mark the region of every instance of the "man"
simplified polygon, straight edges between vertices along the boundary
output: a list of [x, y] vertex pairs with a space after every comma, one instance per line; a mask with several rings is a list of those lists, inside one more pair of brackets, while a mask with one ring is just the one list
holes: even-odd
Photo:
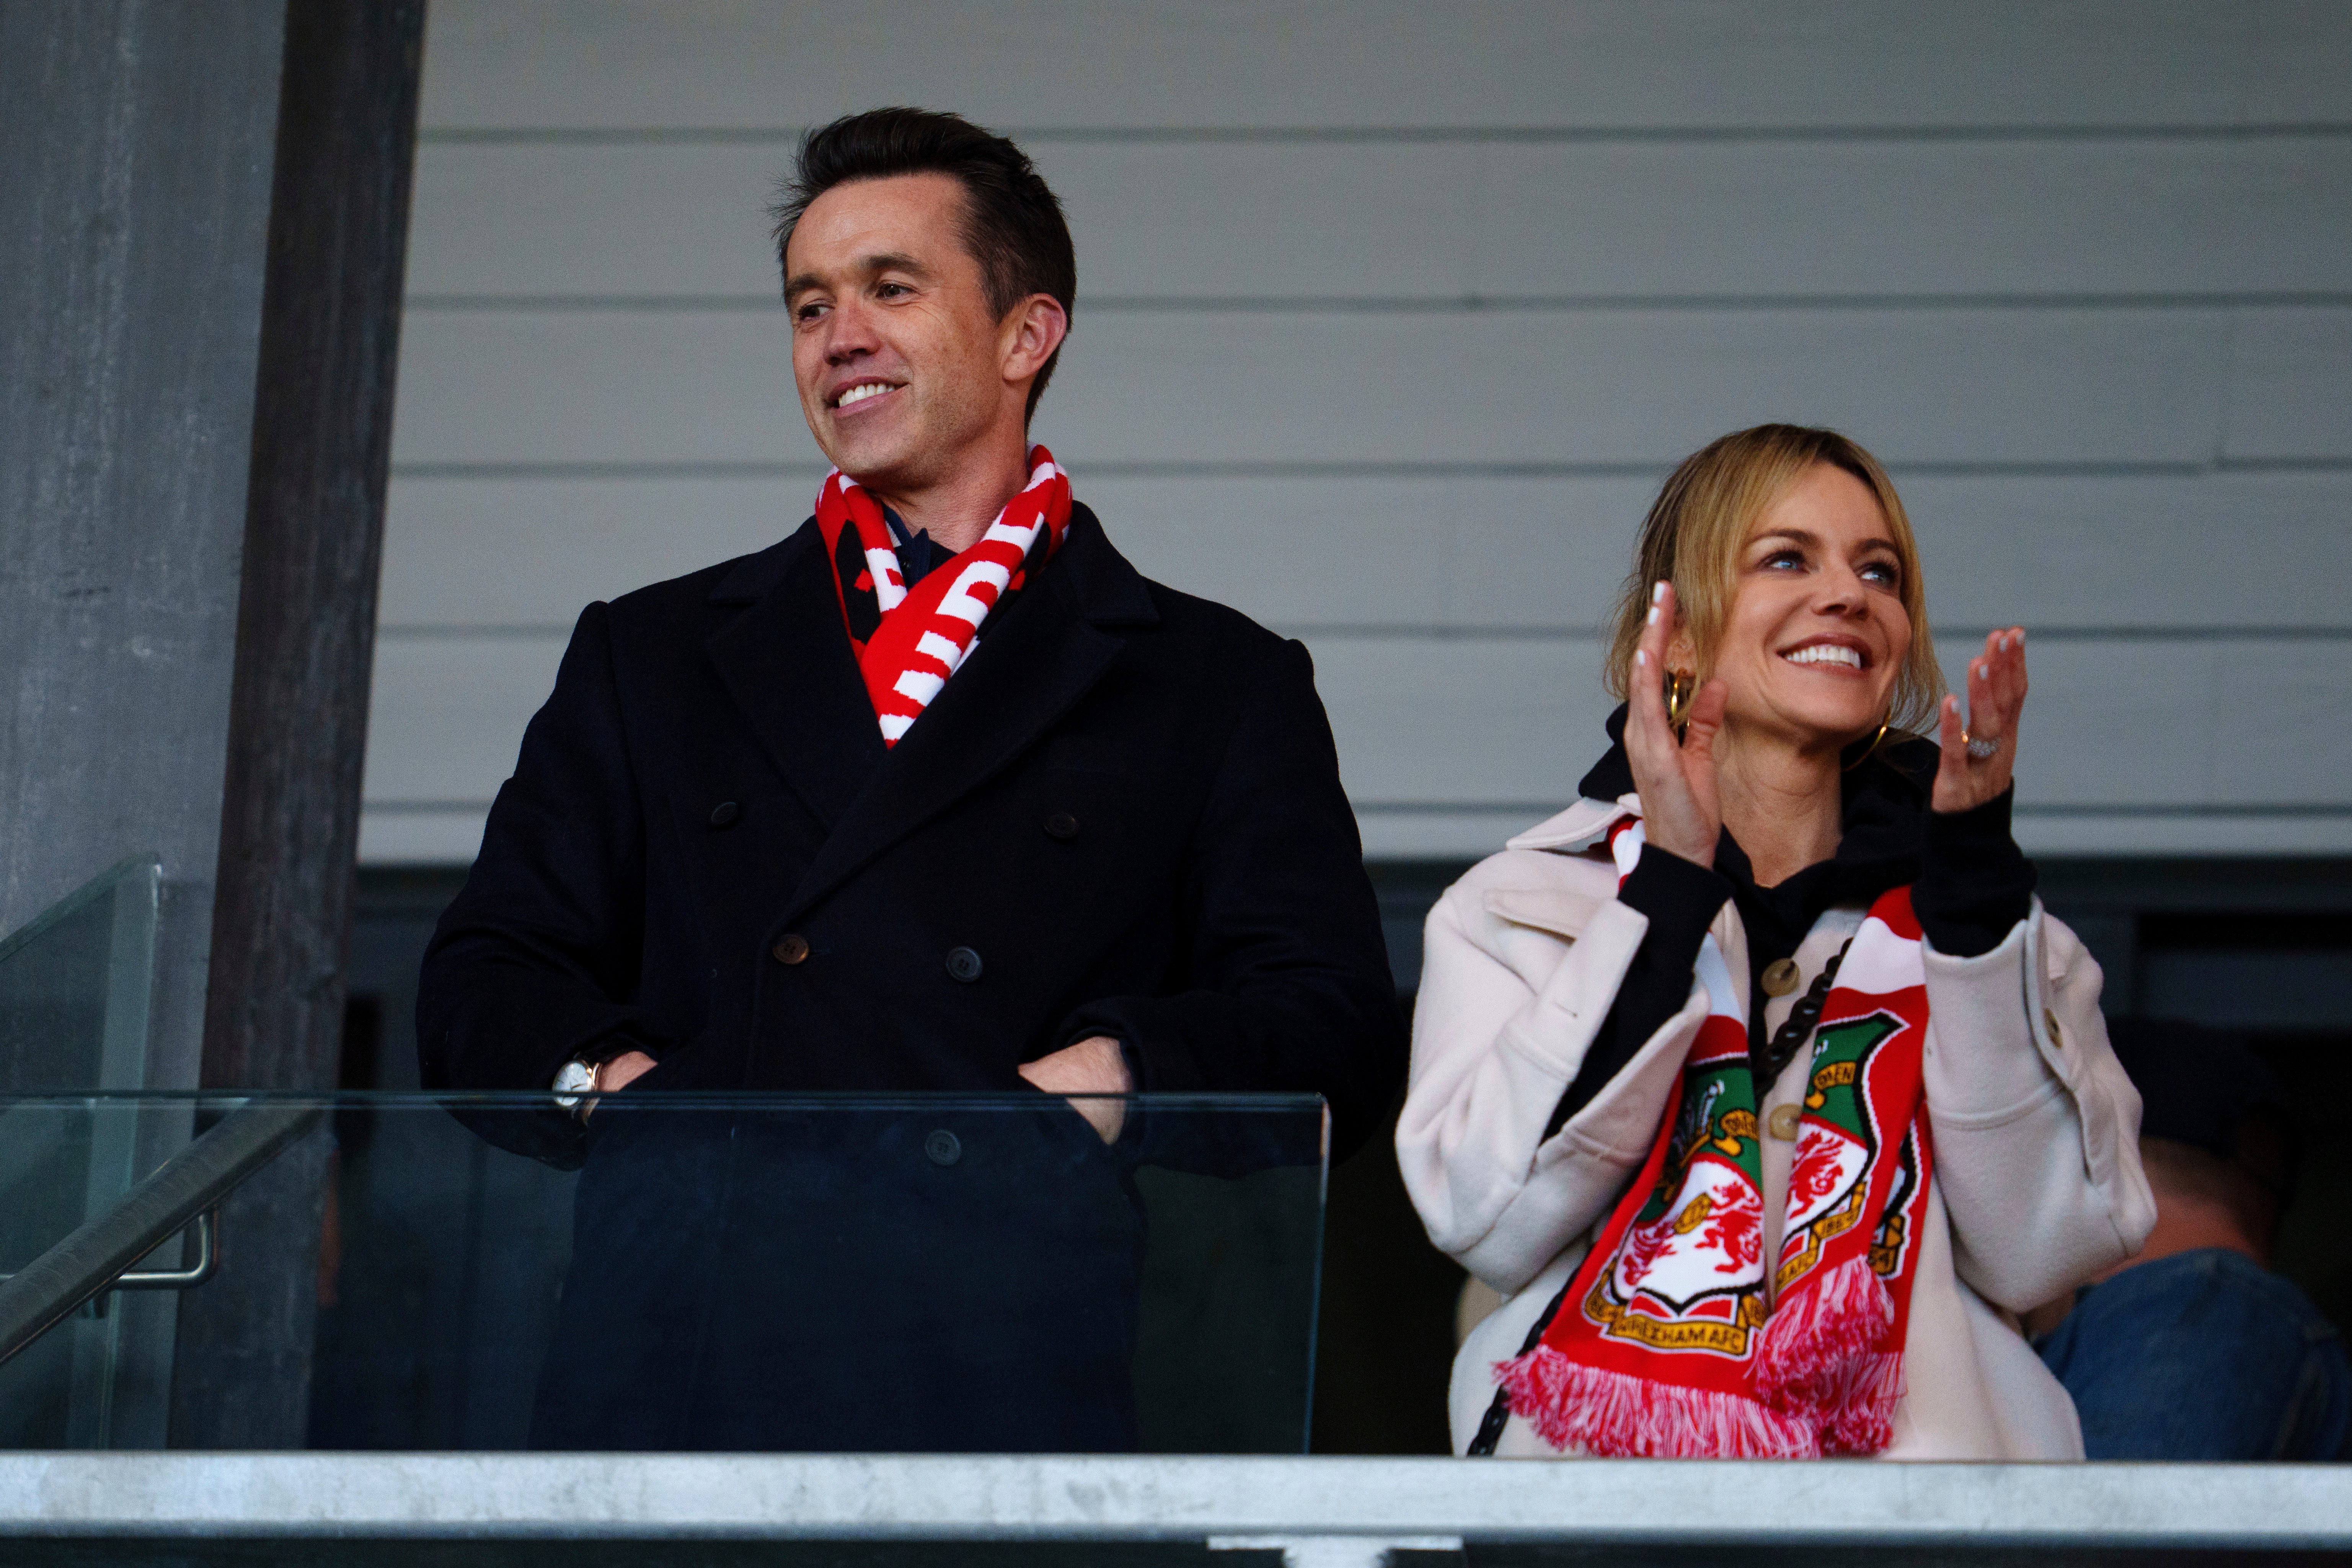
[[[1131, 1444], [1130, 1415], [1099, 1386], [1131, 1346], [1135, 1227], [1104, 1144], [1122, 1135], [1119, 1104], [1082, 1101], [1092, 1156], [1054, 1127], [967, 1126], [931, 1151], [993, 1138], [1004, 1159], [963, 1159], [951, 1191], [879, 1112], [794, 1121], [624, 1114], [646, 1089], [1321, 1092], [1341, 1152], [1366, 1137], [1402, 1075], [1403, 1033], [1356, 832], [1306, 652], [1226, 610], [1142, 579], [1026, 429], [1070, 328], [1076, 263], [1057, 202], [1017, 147], [952, 116], [888, 109], [842, 120], [806, 139], [777, 225], [797, 389], [811, 433], [834, 463], [811, 519], [773, 548], [588, 608], [488, 822], [480, 858], [428, 949], [418, 1010], [424, 1082], [435, 1088], [561, 1090], [578, 1113], [477, 1121], [491, 1137], [565, 1162], [584, 1159], [573, 1265], [536, 1439], [561, 1446], [1066, 1448]], [[908, 1299], [980, 1287], [996, 1291], [985, 1311], [922, 1310]]]
[[2176, 1020], [2116, 1017], [2108, 1025], [2117, 1056], [2143, 1096], [2140, 1151], [2158, 1205], [2157, 1226], [2139, 1253], [2068, 1299], [2038, 1309], [2028, 1320], [2042, 1358], [2074, 1397], [2091, 1459], [2311, 1461], [2341, 1458], [2352, 1436], [2352, 1372], [2338, 1331], [2296, 1285], [2271, 1268], [2282, 1218], [2294, 1195], [2297, 1145], [2291, 1109], [2278, 1079], [2242, 1037]]

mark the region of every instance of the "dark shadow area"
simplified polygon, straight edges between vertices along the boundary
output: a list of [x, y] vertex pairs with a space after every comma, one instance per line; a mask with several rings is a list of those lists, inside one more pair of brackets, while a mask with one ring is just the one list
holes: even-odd
[[2281, 1217], [2275, 1269], [2298, 1285], [2348, 1340], [2352, 1342], [2352, 1226], [2346, 1222], [2352, 1210], [2352, 1127], [2347, 1127], [2346, 1107], [2352, 1104], [2352, 1030], [2304, 1033], [2255, 1033], [2252, 1042], [2292, 1091], [2302, 1156], [2294, 1199]]
[[[1332, 1173], [1327, 1205], [1314, 1408], [1313, 1451], [1337, 1455], [1441, 1455], [1450, 1452], [1445, 1398], [1454, 1351], [1454, 1321], [1465, 1271], [1432, 1245], [1402, 1184], [1392, 1139], [1401, 1096], [1378, 1135]], [[1410, 1009], [1421, 966], [1423, 923], [1438, 895], [1467, 868], [1465, 862], [1376, 862], [1370, 867], [1393, 972]]]
[[1466, 1272], [1431, 1244], [1402, 1183], [1393, 1143], [1394, 1109], [1382, 1132], [1332, 1174], [1327, 1205], [1314, 1407], [1313, 1452], [1339, 1455], [1443, 1455], [1449, 1452], [1446, 1395], [1454, 1351], [1454, 1311]]

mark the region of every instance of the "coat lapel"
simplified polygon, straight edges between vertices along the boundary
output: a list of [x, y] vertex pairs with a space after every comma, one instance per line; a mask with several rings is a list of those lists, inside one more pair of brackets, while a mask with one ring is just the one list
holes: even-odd
[[749, 558], [710, 593], [712, 603], [749, 603], [751, 606], [709, 638], [706, 647], [723, 682], [790, 785], [829, 832], [837, 828], [886, 754], [876, 720], [852, 654], [824, 552], [811, 543], [819, 537], [814, 520], [777, 548]]
[[[1010, 607], [1003, 622], [983, 625], [978, 647], [877, 768], [844, 816], [792, 897], [786, 921], [807, 909], [879, 853], [1004, 767], [1092, 688], [1110, 665], [1126, 640], [1109, 626], [1149, 623], [1158, 617], [1141, 577], [1109, 544], [1090, 510], [1076, 506], [1069, 536], [1034, 589]], [[879, 750], [878, 728], [861, 686], [853, 686], [864, 731]], [[837, 611], [828, 601], [829, 628], [845, 649]]]

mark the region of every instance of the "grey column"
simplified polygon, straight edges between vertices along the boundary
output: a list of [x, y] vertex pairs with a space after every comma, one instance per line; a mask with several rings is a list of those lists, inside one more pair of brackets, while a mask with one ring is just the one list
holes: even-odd
[[284, 0], [11, 0], [0, 8], [0, 930], [13, 929], [97, 872], [138, 849], [160, 853], [166, 879], [147, 1081], [189, 1088], [199, 1070], [234, 656], [284, 25]]
[[[289, 0], [257, 400], [202, 1078], [206, 1087], [326, 1090], [337, 1085], [352, 882], [353, 878], [420, 72], [425, 0]], [[332, 1171], [323, 1131], [281, 1156], [235, 1193], [222, 1212], [224, 1245], [247, 1249], [215, 1281], [182, 1300], [172, 1399], [173, 1447], [302, 1447], [307, 1435], [321, 1222]]]
[[[168, 882], [146, 1082], [162, 1087], [332, 1089], [336, 1069], [422, 40], [423, 0], [6, 0], [0, 4], [0, 931], [15, 927], [125, 853], [160, 852]], [[138, 1410], [116, 1441], [161, 1442], [166, 1406], [173, 1447], [299, 1447], [307, 1426], [317, 1249], [328, 1174], [323, 1137], [288, 1152], [234, 1195], [223, 1214], [223, 1271], [176, 1302], [143, 1303], [140, 1372], [115, 1377], [116, 1405]]]

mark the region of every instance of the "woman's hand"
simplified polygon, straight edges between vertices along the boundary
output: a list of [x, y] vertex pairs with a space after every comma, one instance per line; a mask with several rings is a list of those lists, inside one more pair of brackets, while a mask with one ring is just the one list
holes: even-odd
[[1671, 584], [1661, 581], [1654, 589], [1653, 605], [1628, 677], [1629, 710], [1623, 741], [1643, 814], [1646, 842], [1703, 867], [1713, 868], [1723, 825], [1713, 746], [1723, 723], [1728, 688], [1720, 680], [1709, 680], [1697, 689], [1686, 716], [1685, 739], [1678, 743], [1667, 716], [1663, 689], [1666, 654], [1675, 624], [1675, 602]]
[[1979, 759], [1969, 755], [1958, 697], [1947, 695], [1939, 714], [1940, 766], [1931, 792], [1932, 810], [1948, 815], [1969, 811], [1998, 797], [2011, 787], [2020, 716], [2027, 689], [2023, 628], [2015, 626], [1990, 633], [1982, 656], [1970, 661], [1968, 673], [1968, 718], [1965, 733], [1977, 742], [1992, 742], [1991, 754]]

